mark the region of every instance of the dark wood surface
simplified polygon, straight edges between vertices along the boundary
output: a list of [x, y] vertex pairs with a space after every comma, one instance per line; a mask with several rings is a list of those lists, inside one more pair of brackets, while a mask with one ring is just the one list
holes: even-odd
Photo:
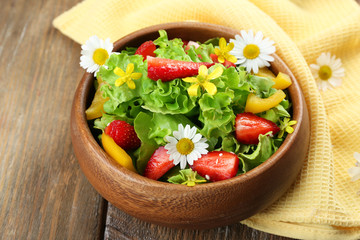
[[287, 239], [251, 229], [241, 224], [201, 231], [170, 229], [142, 222], [118, 210], [103, 200], [88, 182], [80, 169], [72, 149], [69, 126], [71, 105], [74, 91], [84, 71], [79, 67], [80, 46], [52, 27], [51, 23], [54, 18], [81, 0], [2, 0], [0, 10], [0, 137], [0, 239], [176, 239]]

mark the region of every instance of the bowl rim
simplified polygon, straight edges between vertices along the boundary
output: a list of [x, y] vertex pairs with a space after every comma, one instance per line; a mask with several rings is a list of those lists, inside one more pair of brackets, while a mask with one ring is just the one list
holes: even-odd
[[[301, 98], [302, 92], [299, 84], [289, 68], [281, 58], [277, 54], [273, 54], [274, 58], [288, 71], [292, 80], [292, 84], [289, 88], [289, 93], [293, 107], [292, 119], [297, 121], [292, 134], [288, 134], [284, 141], [274, 154], [263, 163], [247, 172], [226, 180], [214, 182], [210, 182], [203, 184], [197, 184], [193, 187], [189, 187], [181, 184], [174, 184], [150, 179], [129, 170], [119, 164], [108, 155], [96, 140], [91, 131], [85, 115], [86, 105], [86, 101], [89, 97], [89, 93], [95, 78], [92, 73], [85, 72], [78, 86], [76, 93], [80, 93], [74, 99], [73, 103], [79, 106], [82, 112], [76, 112], [79, 123], [82, 127], [79, 137], [87, 138], [83, 140], [89, 142], [89, 148], [101, 155], [100, 160], [110, 169], [123, 177], [131, 178], [132, 183], [139, 183], [145, 186], [160, 188], [164, 188], [174, 190], [180, 193], [184, 192], [189, 193], [204, 190], [209, 190], [231, 185], [236, 184], [240, 184], [263, 174], [271, 168], [275, 166], [278, 161], [286, 153], [286, 149], [294, 143], [301, 127], [302, 127], [304, 112], [307, 107], [305, 103]], [[219, 25], [208, 23], [189, 21], [183, 22], [176, 22], [159, 24], [144, 28], [131, 33], [118, 40], [114, 44], [114, 51], [117, 51], [122, 44], [145, 34], [155, 32], [161, 29], [165, 30], [178, 27], [180, 26], [191, 29], [198, 27], [209, 29], [216, 28], [231, 32], [237, 31], [240, 35], [240, 30], [235, 29]], [[296, 102], [296, 108], [294, 108], [294, 102]]]

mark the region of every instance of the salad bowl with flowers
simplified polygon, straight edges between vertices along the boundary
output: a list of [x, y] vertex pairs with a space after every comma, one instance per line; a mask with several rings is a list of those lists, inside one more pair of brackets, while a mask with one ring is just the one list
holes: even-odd
[[103, 197], [121, 210], [135, 217], [152, 223], [179, 228], [209, 228], [231, 224], [247, 218], [268, 207], [288, 190], [300, 171], [308, 149], [309, 139], [309, 122], [307, 110], [301, 90], [291, 71], [276, 54], [274, 43], [260, 32], [242, 31], [205, 23], [183, 22], [152, 26], [127, 35], [112, 45], [108, 39], [104, 41], [94, 37], [82, 46], [81, 66], [87, 70], [77, 88], [74, 99], [71, 116], [71, 129], [74, 151], [81, 167], [88, 180]]

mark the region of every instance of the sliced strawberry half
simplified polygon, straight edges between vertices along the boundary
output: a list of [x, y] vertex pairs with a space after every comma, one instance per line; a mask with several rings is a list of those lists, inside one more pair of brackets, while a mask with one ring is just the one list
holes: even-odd
[[155, 151], [149, 160], [146, 167], [144, 171], [144, 176], [148, 178], [156, 180], [163, 176], [163, 175], [173, 167], [174, 167], [173, 161], [169, 159], [170, 155], [168, 154], [166, 149], [162, 146]]
[[[227, 60], [226, 59], [224, 63], [221, 63], [227, 68], [232, 67], [236, 67], [235, 63], [233, 63]], [[210, 54], [210, 57], [214, 63], [219, 63], [218, 58], [219, 57], [215, 54], [214, 53]]]
[[141, 142], [136, 133], [133, 126], [124, 121], [118, 120], [114, 120], [105, 128], [104, 132], [108, 135], [113, 138], [113, 139], [116, 143], [118, 145], [125, 150], [132, 150], [137, 148], [141, 146]]
[[195, 161], [191, 168], [195, 171], [201, 176], [211, 181], [218, 181], [228, 179], [236, 176], [238, 170], [239, 164], [239, 159], [236, 154], [224, 151], [213, 151], [204, 155], [200, 158]]
[[185, 45], [185, 43], [183, 40], [185, 47], [185, 51], [189, 50], [191, 46], [194, 46], [195, 50], [196, 49], [200, 46], [197, 42], [191, 41], [187, 41]]
[[265, 134], [272, 131], [272, 134], [276, 134], [281, 129], [273, 122], [258, 116], [252, 113], [246, 112], [244, 113], [237, 114], [235, 121], [235, 128], [236, 138], [240, 143], [247, 144], [256, 144], [259, 142], [258, 138], [260, 134]]
[[145, 42], [139, 46], [140, 47], [136, 50], [135, 55], [142, 55], [144, 59], [144, 60], [149, 56], [155, 57], [157, 55], [153, 52], [156, 50], [156, 45], [152, 42], [154, 41], [147, 41]]
[[215, 63], [201, 62], [189, 62], [177, 60], [167, 59], [148, 56], [147, 58], [148, 68], [148, 77], [153, 80], [157, 80], [161, 79], [163, 81], [169, 81], [178, 78], [182, 78], [194, 76], [198, 74], [198, 70], [201, 65], [205, 65], [207, 67], [211, 67]]

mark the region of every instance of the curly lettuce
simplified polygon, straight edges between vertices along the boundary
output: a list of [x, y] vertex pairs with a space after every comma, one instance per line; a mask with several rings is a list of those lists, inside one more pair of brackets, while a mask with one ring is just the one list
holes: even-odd
[[[247, 98], [250, 93], [255, 93], [258, 97], [266, 98], [272, 95], [276, 90], [271, 87], [275, 84], [270, 78], [256, 76], [249, 74], [241, 67], [232, 67], [226, 68], [221, 64], [216, 64], [209, 69], [210, 72], [220, 66], [224, 69], [221, 76], [210, 81], [217, 86], [217, 94], [211, 95], [202, 90], [199, 96], [189, 96], [187, 90], [192, 85], [179, 79], [166, 82], [150, 80], [147, 76], [147, 60], [140, 55], [134, 55], [136, 48], [129, 47], [118, 54], [112, 54], [106, 63], [105, 67], [101, 67], [97, 75], [103, 79], [105, 84], [100, 87], [104, 97], [110, 97], [103, 107], [106, 113], [101, 118], [94, 120], [94, 127], [103, 130], [112, 121], [116, 119], [123, 120], [133, 125], [136, 133], [141, 141], [141, 146], [135, 151], [130, 153], [133, 158], [136, 167], [139, 173], [143, 172], [148, 160], [157, 148], [167, 143], [165, 137], [173, 134], [180, 124], [185, 125], [196, 126], [201, 134], [208, 139], [209, 151], [216, 150], [223, 150], [237, 154], [241, 162], [239, 174], [249, 171], [269, 158], [277, 149], [284, 139], [271, 137], [267, 134], [259, 136], [259, 144], [255, 145], [240, 144], [234, 136], [236, 114], [244, 112]], [[155, 52], [157, 57], [184, 61], [203, 62], [212, 62], [210, 54], [214, 53], [214, 48], [218, 46], [219, 38], [212, 39], [196, 47], [192, 45], [185, 48], [183, 41], [179, 38], [169, 39], [165, 30], [159, 30], [160, 37], [153, 41], [157, 48]], [[257, 115], [277, 123], [290, 116], [291, 105], [287, 97], [278, 105]], [[134, 80], [135, 89], [130, 89], [126, 84], [115, 86], [116, 80], [120, 77], [113, 72], [116, 67], [126, 70], [129, 63], [134, 63], [134, 72], [142, 73], [141, 79]], [[197, 181], [201, 182], [204, 180], [189, 169], [178, 171], [168, 180], [173, 183], [192, 184]]]

